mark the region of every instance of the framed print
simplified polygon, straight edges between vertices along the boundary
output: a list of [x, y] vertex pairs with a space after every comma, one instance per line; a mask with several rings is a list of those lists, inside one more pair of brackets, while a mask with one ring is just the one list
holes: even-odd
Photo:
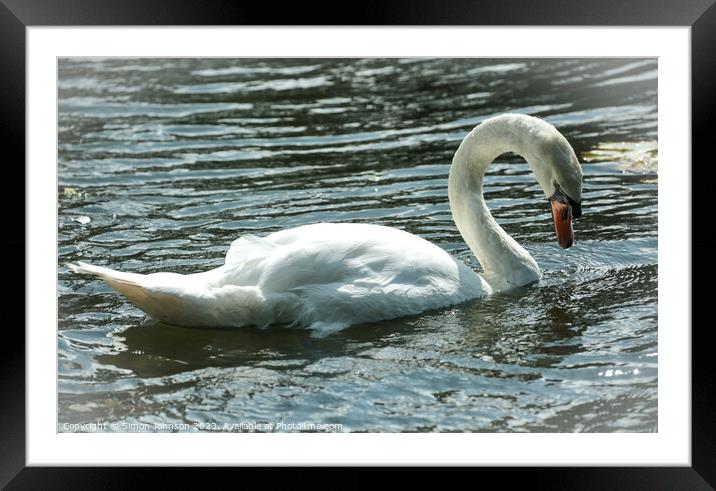
[[8, 227], [3, 250], [25, 258], [25, 332], [9, 329], [2, 392], [6, 395], [2, 482], [23, 488], [48, 479], [79, 479], [77, 466], [346, 465], [527, 466], [546, 483], [556, 471], [569, 489], [593, 483], [708, 488], [714, 481], [707, 329], [692, 328], [706, 291], [692, 280], [692, 262], [705, 261], [712, 244], [699, 219], [709, 177], [702, 170], [711, 109], [715, 8], [708, 2], [631, 3], [629, 8], [549, 2], [535, 12], [522, 3], [427, 5], [421, 11], [394, 1], [380, 14], [357, 13], [357, 26], [317, 18], [295, 7], [275, 13], [232, 3], [165, 9], [160, 1], [139, 6], [109, 2], [87, 10], [73, 3], [3, 1], [4, 147], [15, 151], [16, 182], [25, 181], [25, 203], [26, 234]]

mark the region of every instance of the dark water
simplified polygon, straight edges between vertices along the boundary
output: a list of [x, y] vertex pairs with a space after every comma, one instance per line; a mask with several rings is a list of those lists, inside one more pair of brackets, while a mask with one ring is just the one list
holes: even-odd
[[[64, 423], [120, 423], [150, 426], [160, 422], [197, 424], [308, 423], [342, 425], [342, 431], [448, 431], [649, 432], [657, 430], [657, 65], [655, 60], [543, 59], [286, 59], [64, 59], [59, 61], [59, 196], [58, 431], [69, 431]], [[298, 225], [324, 221], [377, 223], [401, 228], [435, 242], [476, 269], [480, 268], [453, 225], [447, 199], [447, 175], [452, 156], [463, 136], [485, 117], [509, 111], [544, 117], [564, 133], [584, 163], [584, 217], [575, 223], [577, 244], [565, 252], [558, 247], [544, 196], [522, 160], [505, 154], [487, 172], [485, 194], [496, 218], [535, 258], [545, 274], [541, 283], [455, 307], [404, 319], [354, 327], [319, 340], [302, 329], [194, 329], [143, 323], [143, 314], [97, 280], [69, 273], [65, 263], [81, 260], [133, 272], [197, 272], [220, 265], [230, 242], [243, 234], [263, 234]]]

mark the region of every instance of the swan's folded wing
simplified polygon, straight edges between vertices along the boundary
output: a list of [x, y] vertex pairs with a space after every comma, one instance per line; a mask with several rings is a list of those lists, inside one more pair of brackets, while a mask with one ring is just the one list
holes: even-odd
[[246, 235], [232, 242], [225, 258], [225, 264], [228, 265], [239, 263], [247, 263], [253, 261], [262, 259], [270, 255], [278, 246], [269, 239], [252, 235]]

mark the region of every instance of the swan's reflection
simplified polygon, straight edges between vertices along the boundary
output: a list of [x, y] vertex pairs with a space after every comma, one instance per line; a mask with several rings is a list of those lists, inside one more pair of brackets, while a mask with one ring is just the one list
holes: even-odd
[[254, 327], [234, 328], [188, 328], [159, 323], [139, 324], [113, 334], [117, 351], [113, 354], [98, 355], [94, 358], [100, 363], [130, 370], [140, 377], [152, 377], [169, 375], [209, 367], [227, 367], [266, 364], [278, 369], [282, 367], [290, 368], [308, 364], [325, 357], [351, 355], [369, 346], [379, 346], [394, 342], [397, 335], [414, 329], [414, 317], [405, 318], [366, 325], [357, 325], [325, 337], [314, 337], [309, 329], [274, 326], [264, 329]]

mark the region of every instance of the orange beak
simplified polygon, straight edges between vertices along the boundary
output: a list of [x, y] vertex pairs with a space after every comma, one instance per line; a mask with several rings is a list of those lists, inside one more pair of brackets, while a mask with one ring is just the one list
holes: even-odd
[[571, 247], [574, 242], [574, 232], [572, 224], [572, 209], [570, 205], [556, 200], [550, 199], [550, 203], [552, 210], [553, 218], [558, 242], [560, 246], [565, 249]]

